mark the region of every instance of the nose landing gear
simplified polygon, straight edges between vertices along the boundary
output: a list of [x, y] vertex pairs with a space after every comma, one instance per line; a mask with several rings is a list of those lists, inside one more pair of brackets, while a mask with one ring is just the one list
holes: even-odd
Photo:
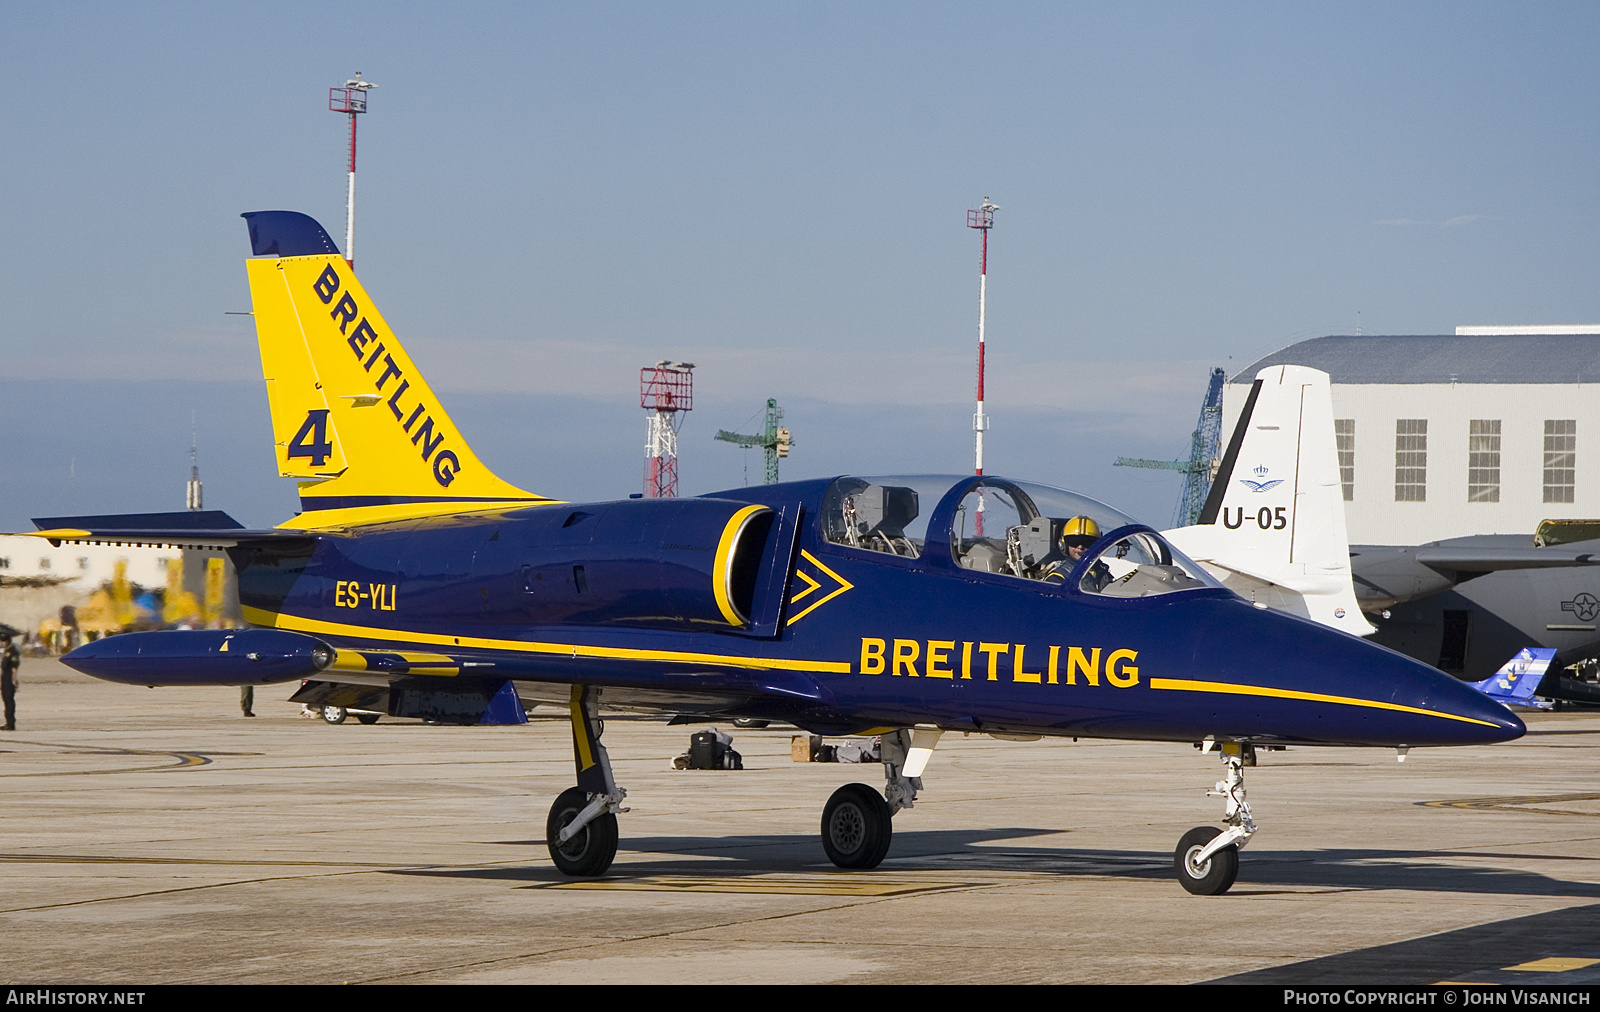
[[1228, 891], [1236, 879], [1238, 867], [1238, 854], [1257, 830], [1248, 806], [1242, 769], [1246, 765], [1255, 765], [1255, 749], [1251, 743], [1224, 742], [1221, 749], [1226, 774], [1207, 795], [1225, 798], [1225, 831], [1209, 826], [1196, 827], [1185, 834], [1180, 840], [1174, 854], [1175, 875], [1189, 893], [1200, 895], [1219, 895]]

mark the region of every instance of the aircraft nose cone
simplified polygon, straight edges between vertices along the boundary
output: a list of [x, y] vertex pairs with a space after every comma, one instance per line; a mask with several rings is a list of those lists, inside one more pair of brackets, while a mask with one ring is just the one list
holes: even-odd
[[1515, 739], [1525, 734], [1525, 724], [1516, 714], [1470, 685], [1430, 666], [1382, 647], [1341, 635], [1341, 644], [1331, 652], [1339, 655], [1338, 665], [1347, 673], [1342, 680], [1351, 695], [1372, 701], [1364, 708], [1378, 718], [1373, 723], [1391, 743], [1414, 746], [1491, 744]]
[[1196, 701], [1208, 701], [1220, 730], [1241, 736], [1261, 733], [1249, 727], [1267, 727], [1284, 740], [1308, 743], [1366, 745], [1385, 747], [1474, 745], [1510, 741], [1526, 733], [1522, 720], [1504, 706], [1439, 670], [1391, 650], [1293, 616], [1259, 610], [1229, 615], [1228, 636], [1240, 646], [1225, 665], [1212, 664], [1206, 681], [1189, 682]]
[[1441, 741], [1419, 741], [1414, 744], [1487, 744], [1514, 740], [1526, 733], [1526, 727], [1520, 716], [1470, 685], [1421, 663], [1397, 656], [1396, 661], [1404, 662], [1396, 680], [1395, 703], [1444, 716], [1432, 736], [1449, 739]]

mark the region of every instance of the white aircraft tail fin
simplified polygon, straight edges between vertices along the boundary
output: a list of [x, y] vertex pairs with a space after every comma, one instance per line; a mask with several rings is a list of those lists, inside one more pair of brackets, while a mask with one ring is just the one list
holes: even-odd
[[1287, 365], [1265, 368], [1257, 376], [1223, 458], [1198, 523], [1164, 533], [1179, 548], [1245, 598], [1363, 636], [1375, 631], [1362, 615], [1354, 595], [1328, 374], [1305, 367]]

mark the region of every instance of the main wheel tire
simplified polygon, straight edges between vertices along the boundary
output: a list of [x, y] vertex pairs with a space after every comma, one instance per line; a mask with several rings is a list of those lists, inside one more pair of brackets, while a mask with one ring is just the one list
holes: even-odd
[[824, 849], [831, 862], [841, 868], [870, 869], [879, 865], [887, 854], [892, 839], [892, 812], [888, 804], [878, 792], [863, 784], [848, 784], [835, 791], [825, 806], [821, 822], [821, 836]]
[[615, 856], [618, 844], [618, 828], [616, 816], [609, 812], [596, 817], [564, 844], [557, 843], [560, 833], [589, 803], [589, 794], [578, 788], [571, 788], [559, 795], [552, 806], [547, 821], [547, 845], [552, 861], [563, 874], [578, 877], [600, 876], [609, 868]]
[[357, 720], [363, 725], [371, 725], [377, 723], [380, 718], [379, 714], [374, 713], [370, 714], [357, 714]]
[[1188, 892], [1198, 895], [1219, 895], [1228, 891], [1234, 883], [1238, 868], [1238, 848], [1231, 845], [1216, 852], [1203, 864], [1196, 865], [1194, 859], [1221, 831], [1208, 825], [1192, 829], [1182, 837], [1175, 850], [1174, 861], [1176, 877]]
[[322, 718], [326, 723], [335, 725], [344, 723], [347, 717], [347, 711], [345, 707], [326, 706], [321, 707], [321, 714]]
[[735, 718], [732, 722], [733, 726], [743, 729], [759, 729], [769, 727], [770, 721], [751, 718]]

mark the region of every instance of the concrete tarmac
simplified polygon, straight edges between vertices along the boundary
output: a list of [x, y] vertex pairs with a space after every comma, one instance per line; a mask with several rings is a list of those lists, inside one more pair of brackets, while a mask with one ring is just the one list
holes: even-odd
[[234, 689], [136, 689], [86, 679], [50, 660], [24, 660], [17, 731], [0, 735], [4, 838], [0, 842], [0, 975], [14, 983], [972, 983], [1406, 983], [1515, 981], [1583, 985], [1600, 979], [1600, 712], [1532, 715], [1528, 737], [1506, 746], [1414, 751], [1403, 765], [1387, 750], [1301, 749], [1265, 754], [1246, 779], [1260, 832], [1242, 856], [1238, 883], [1225, 897], [1191, 897], [1172, 878], [1172, 850], [1183, 831], [1219, 821], [1221, 800], [1204, 796], [1221, 764], [1187, 745], [1078, 741], [1010, 742], [948, 735], [933, 758], [917, 808], [897, 815], [890, 857], [874, 872], [842, 873], [827, 863], [818, 840], [819, 813], [832, 790], [853, 779], [881, 787], [880, 767], [790, 762], [791, 729], [733, 730], [743, 772], [672, 771], [695, 727], [622, 717], [609, 719], [605, 740], [630, 803], [616, 865], [602, 880], [566, 880], [551, 867], [542, 838], [548, 805], [573, 779], [565, 715], [539, 708], [528, 727], [456, 728], [403, 720], [333, 726], [300, 717], [286, 685], [256, 689], [256, 719], [242, 718]]

